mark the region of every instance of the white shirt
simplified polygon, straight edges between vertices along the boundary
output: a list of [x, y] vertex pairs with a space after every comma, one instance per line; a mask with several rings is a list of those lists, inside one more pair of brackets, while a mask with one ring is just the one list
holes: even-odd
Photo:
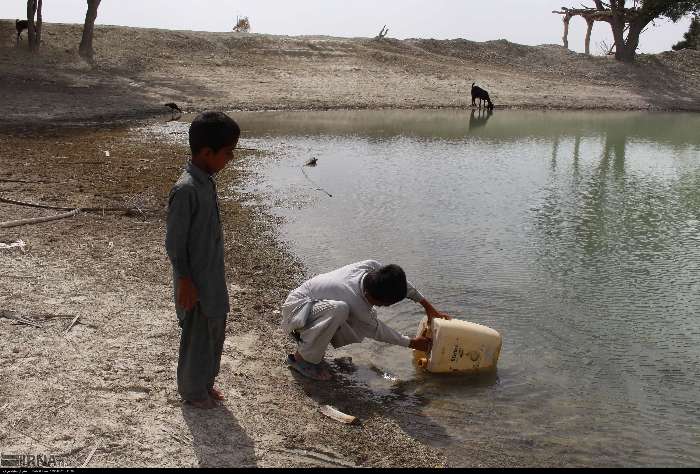
[[[401, 334], [378, 319], [375, 307], [368, 302], [364, 295], [363, 281], [366, 274], [381, 267], [382, 263], [372, 260], [367, 260], [361, 262], [353, 263], [327, 273], [318, 275], [305, 282], [290, 293], [282, 307], [283, 325], [290, 332], [297, 329], [291, 321], [296, 312], [310, 301], [327, 300], [343, 301], [349, 305], [349, 316], [346, 322], [353, 330], [357, 337], [344, 341], [340, 345], [359, 342], [366, 337], [391, 344], [408, 347], [410, 338]], [[423, 297], [413, 286], [410, 282], [407, 282], [407, 298], [419, 302]]]

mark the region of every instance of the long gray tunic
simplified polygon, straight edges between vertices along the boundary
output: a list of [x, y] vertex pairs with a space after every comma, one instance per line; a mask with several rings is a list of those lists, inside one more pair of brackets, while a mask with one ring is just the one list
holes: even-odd
[[167, 252], [173, 267], [173, 274], [177, 317], [183, 322], [186, 312], [177, 306], [178, 277], [191, 277], [197, 290], [201, 309], [208, 318], [225, 318], [230, 310], [228, 292], [225, 277], [223, 235], [215, 183], [211, 176], [190, 162], [170, 192], [168, 209], [166, 243]]
[[[336, 334], [333, 341], [335, 347], [361, 342], [365, 337], [396, 345], [408, 347], [411, 338], [401, 334], [378, 319], [375, 308], [366, 300], [363, 290], [363, 279], [367, 273], [381, 267], [382, 263], [372, 260], [368, 260], [344, 266], [334, 271], [315, 276], [290, 293], [282, 307], [282, 327], [288, 332], [305, 328], [313, 303], [325, 300], [346, 302], [349, 307], [349, 315], [341, 328]], [[424, 297], [408, 282], [407, 298], [418, 302]]]

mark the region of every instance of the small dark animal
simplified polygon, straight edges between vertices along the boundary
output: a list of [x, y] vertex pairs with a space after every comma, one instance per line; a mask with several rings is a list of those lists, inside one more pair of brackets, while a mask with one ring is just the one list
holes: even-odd
[[170, 108], [172, 113], [171, 120], [178, 120], [174, 117], [176, 112], [179, 114], [177, 118], [180, 119], [178, 118], [182, 115], [182, 111], [178, 106], [178, 105], [172, 102], [168, 103], [165, 103], [164, 106]]
[[312, 158], [304, 164], [306, 165], [304, 166], [310, 166], [312, 167], [317, 165], [317, 158], [313, 157], [315, 158]]
[[471, 89], [472, 106], [476, 106], [475, 100], [478, 98], [479, 100], [479, 107], [481, 109], [482, 101], [486, 101], [488, 104], [488, 108], [492, 110], [494, 106], [491, 100], [487, 91], [477, 86], [476, 87], [474, 82]]
[[21, 32], [28, 29], [28, 21], [26, 20], [22, 20], [16, 19], [17, 40], [18, 43], [21, 38]]
[[178, 105], [172, 102], [164, 104], [164, 106], [169, 108], [173, 111], [178, 111], [176, 112], [182, 113], [182, 111], [178, 106]]

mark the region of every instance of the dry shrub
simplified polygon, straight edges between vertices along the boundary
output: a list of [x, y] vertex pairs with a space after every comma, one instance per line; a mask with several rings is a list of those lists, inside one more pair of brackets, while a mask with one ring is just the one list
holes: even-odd
[[242, 18], [237, 18], [237, 20], [236, 24], [233, 29], [233, 31], [238, 32], [249, 32], [250, 30], [250, 23], [248, 17], [240, 17]]

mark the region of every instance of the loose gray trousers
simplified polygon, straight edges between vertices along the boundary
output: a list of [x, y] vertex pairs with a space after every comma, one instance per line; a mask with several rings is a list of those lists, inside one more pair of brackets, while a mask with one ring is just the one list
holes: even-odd
[[328, 300], [322, 300], [314, 303], [312, 310], [303, 329], [297, 331], [301, 339], [298, 343], [298, 350], [302, 357], [307, 361], [314, 364], [318, 364], [322, 361], [328, 346], [332, 341], [338, 332], [342, 332], [345, 327], [347, 331], [352, 331], [345, 323], [349, 315], [349, 308], [348, 304], [342, 301]]
[[205, 317], [198, 302], [194, 309], [185, 313], [185, 318], [178, 321], [182, 331], [179, 350], [179, 357], [177, 371], [177, 378], [178, 392], [182, 398], [189, 401], [196, 400], [204, 400], [209, 398], [208, 391], [214, 387], [214, 379], [218, 375], [225, 336], [226, 317], [220, 318]]

